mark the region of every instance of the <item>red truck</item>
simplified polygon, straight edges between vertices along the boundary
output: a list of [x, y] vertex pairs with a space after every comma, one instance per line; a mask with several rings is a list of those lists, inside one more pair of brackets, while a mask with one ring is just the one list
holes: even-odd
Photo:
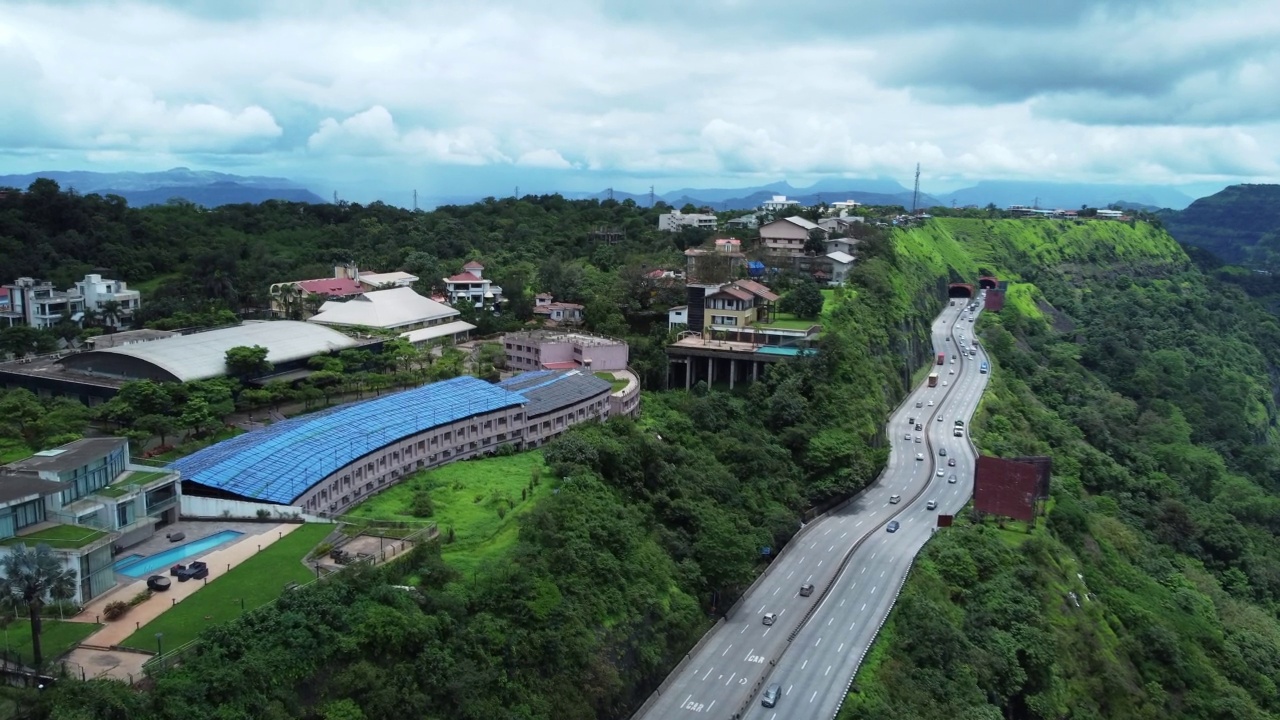
[[943, 365], [945, 360], [945, 352], [941, 352], [937, 354], [936, 365]]

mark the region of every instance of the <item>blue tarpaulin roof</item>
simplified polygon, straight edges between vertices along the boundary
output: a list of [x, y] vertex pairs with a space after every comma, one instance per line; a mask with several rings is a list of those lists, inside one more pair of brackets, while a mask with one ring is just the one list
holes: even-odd
[[185, 480], [252, 499], [288, 505], [314, 485], [350, 462], [394, 441], [443, 424], [527, 402], [523, 395], [472, 377], [460, 377], [417, 388], [290, 419], [223, 441], [174, 462], [172, 467], [180, 472]]

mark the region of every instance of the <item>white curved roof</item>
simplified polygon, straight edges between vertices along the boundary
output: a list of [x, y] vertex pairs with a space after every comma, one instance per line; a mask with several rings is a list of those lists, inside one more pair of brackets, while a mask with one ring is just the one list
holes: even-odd
[[391, 329], [413, 325], [419, 325], [459, 315], [458, 310], [420, 295], [407, 286], [367, 292], [345, 301], [328, 301], [321, 306], [319, 313], [308, 319], [308, 323]]
[[234, 347], [259, 345], [268, 348], [267, 360], [275, 364], [301, 359], [354, 346], [357, 342], [340, 332], [304, 322], [283, 320], [247, 323], [237, 326], [92, 351], [134, 357], [164, 369], [184, 382], [219, 377], [226, 374], [226, 351]]

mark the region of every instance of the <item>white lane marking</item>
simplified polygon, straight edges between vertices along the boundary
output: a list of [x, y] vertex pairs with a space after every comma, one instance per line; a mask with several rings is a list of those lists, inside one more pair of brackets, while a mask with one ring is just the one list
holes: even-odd
[[884, 577], [885, 573], [885, 571], [882, 571], [881, 576], [882, 577]]
[[838, 653], [842, 652], [844, 644], [842, 643], [841, 643], [837, 651]]
[[780, 588], [775, 588], [775, 590], [773, 594], [775, 595], [779, 592]]
[[742, 630], [741, 629], [740, 634], [745, 633], [746, 627], [745, 625]]
[[747, 658], [751, 657], [754, 653], [754, 648], [752, 648], [747, 654]]
[[807, 664], [807, 659], [803, 661], [802, 665], [801, 670], [804, 670], [806, 668]]
[[861, 611], [865, 611], [866, 607], [866, 603], [865, 602], [862, 606]]
[[856, 625], [856, 621], [855, 623], [851, 623], [849, 630], [851, 631], [853, 630], [855, 625]]
[[713, 707], [716, 701], [713, 700], [708, 706], [707, 708], [707, 712], [710, 712], [711, 708]]
[[766, 606], [762, 606], [758, 612], [757, 614], [761, 614], [763, 613]]
[[767, 635], [772, 628], [773, 627], [768, 627], [770, 628], [766, 628], [765, 633], [764, 631], [763, 636], [767, 636]]
[[864, 521], [859, 521], [855, 527], [860, 527], [863, 522]]
[[824, 677], [828, 675], [831, 669], [831, 668], [830, 664], [827, 669], [824, 673]]
[[713, 670], [713, 668], [709, 668], [706, 673], [702, 678], [703, 681], [705, 681], [709, 675], [710, 675]]
[[807, 556], [802, 556], [799, 562], [800, 565], [803, 565]]
[[813, 575], [812, 574], [806, 578], [806, 582], [808, 582], [812, 580]]
[[723, 658], [732, 647], [734, 645], [730, 644], [722, 653]]
[[842, 598], [839, 606], [842, 607], [844, 606], [846, 600]]
[[824, 535], [831, 534], [829, 533], [833, 530], [830, 528], [824, 533]]
[[840, 539], [843, 539], [849, 533], [845, 532], [840, 537]]
[[815, 647], [819, 645], [821, 641], [822, 638], [820, 636], [815, 643]]
[[792, 572], [788, 574], [787, 579], [789, 579], [794, 575], [794, 571], [792, 571]]
[[813, 541], [815, 542], [811, 544], [811, 549], [816, 546], [816, 541]]
[[832, 552], [834, 548], [834, 544], [830, 546], [828, 552]]
[[870, 559], [874, 560], [876, 555], [877, 554], [873, 552], [870, 558]]
[[873, 589], [871, 590], [871, 594], [874, 594], [878, 586], [873, 586]]
[[835, 618], [831, 618], [828, 623], [829, 627], [831, 625], [834, 619]]
[[819, 568], [823, 563], [823, 561], [819, 561], [818, 566]]
[[866, 568], [865, 566], [861, 569], [860, 574], [865, 574]]
[[735, 673], [731, 675], [728, 681], [726, 681], [726, 685], [729, 685], [733, 680], [735, 676], [736, 678], [736, 671]]
[[816, 697], [817, 691], [815, 691], [811, 697], [810, 702], [811, 703], [813, 702]]
[[687, 704], [690, 699], [691, 699], [692, 695], [690, 694], [682, 704], [681, 702], [681, 707], [682, 707]]

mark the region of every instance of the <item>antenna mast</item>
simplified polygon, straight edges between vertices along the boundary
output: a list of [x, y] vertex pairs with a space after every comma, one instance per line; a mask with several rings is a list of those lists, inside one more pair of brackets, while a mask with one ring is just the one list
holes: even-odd
[[655, 205], [654, 194], [654, 187], [655, 186], [651, 185], [649, 195], [649, 206], [652, 207]]
[[912, 208], [912, 215], [916, 214], [918, 208], [919, 192], [920, 164], [917, 163], [914, 186]]
[[419, 210], [418, 199], [418, 192], [415, 188], [413, 191], [413, 209], [415, 212]]

